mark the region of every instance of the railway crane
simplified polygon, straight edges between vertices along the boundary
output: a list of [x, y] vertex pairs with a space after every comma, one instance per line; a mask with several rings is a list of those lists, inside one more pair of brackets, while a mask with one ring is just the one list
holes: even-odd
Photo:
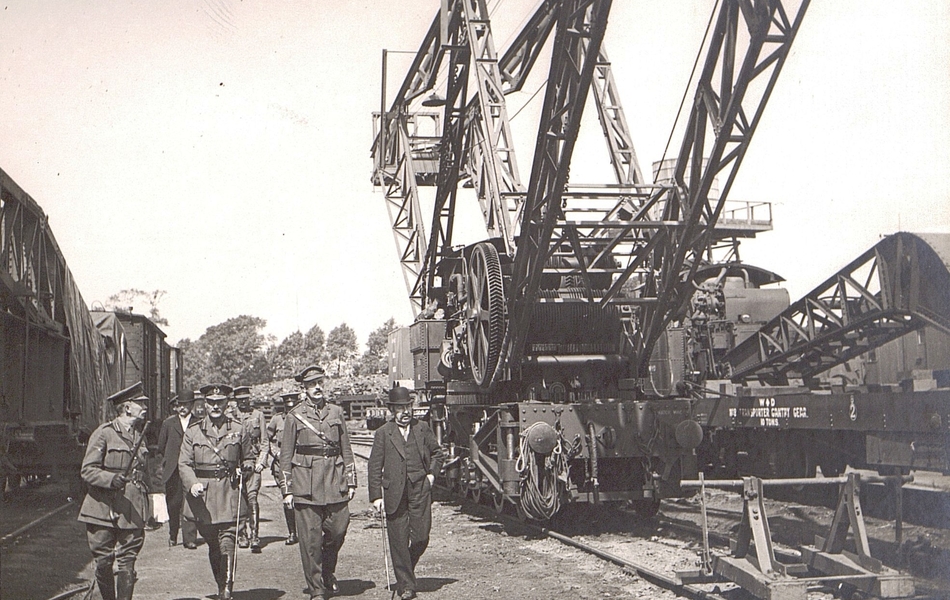
[[[380, 111], [374, 115], [373, 180], [384, 196], [415, 319], [405, 336], [413, 384], [451, 458], [445, 473], [448, 482], [475, 497], [488, 493], [498, 511], [511, 504], [531, 519], [548, 519], [569, 502], [625, 502], [650, 515], [661, 498], [685, 494], [679, 483], [698, 474], [790, 477], [840, 473], [846, 465], [884, 470], [949, 469], [950, 390], [885, 390], [827, 385], [822, 374], [907, 333], [927, 327], [950, 335], [950, 236], [890, 235], [797, 303], [791, 303], [778, 275], [740, 261], [739, 241], [772, 228], [769, 204], [728, 200], [729, 193], [807, 10], [808, 1], [726, 0], [716, 3], [698, 56], [678, 148], [646, 177], [639, 164], [604, 41], [610, 0], [543, 0], [502, 50], [497, 51], [485, 0], [445, 0], [435, 16], [392, 103], [387, 104], [385, 66]], [[530, 168], [522, 178], [507, 99], [521, 95], [542, 61], [547, 63]], [[572, 181], [571, 165], [589, 99], [601, 128], [612, 172], [594, 184]], [[466, 204], [478, 206], [485, 236], [474, 244], [454, 241]]]

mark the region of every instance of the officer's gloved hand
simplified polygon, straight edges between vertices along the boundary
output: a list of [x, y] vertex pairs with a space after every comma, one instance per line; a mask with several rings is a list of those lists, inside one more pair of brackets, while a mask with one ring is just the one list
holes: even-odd
[[384, 505], [384, 500], [381, 498], [374, 501], [373, 500], [373, 505], [376, 510], [381, 513], [383, 511]]
[[115, 473], [110, 483], [110, 488], [118, 490], [124, 488], [127, 482], [127, 478], [121, 473]]

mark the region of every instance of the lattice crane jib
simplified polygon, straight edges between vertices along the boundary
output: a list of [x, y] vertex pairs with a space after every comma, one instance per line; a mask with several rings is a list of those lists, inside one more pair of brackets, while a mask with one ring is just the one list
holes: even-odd
[[786, 384], [791, 379], [808, 379], [846, 361], [920, 328], [931, 327], [950, 334], [950, 235], [898, 233], [887, 237], [839, 271], [726, 354], [723, 359], [728, 375], [736, 380], [758, 379], [771, 384]]
[[[592, 353], [622, 354], [633, 375], [644, 374], [657, 338], [686, 311], [693, 288], [692, 277], [724, 236], [715, 229], [736, 173], [804, 15], [808, 0], [790, 6], [778, 0], [723, 0], [704, 50], [705, 57], [670, 182], [649, 183], [643, 177], [603, 42], [610, 0], [548, 0], [540, 3], [499, 59], [484, 0], [455, 0], [443, 2], [389, 111], [381, 107], [379, 131], [374, 148], [377, 186], [389, 181], [390, 215], [411, 298], [417, 311], [434, 302], [442, 303], [466, 331], [459, 343], [478, 384], [486, 386], [515, 376], [526, 355]], [[553, 44], [529, 179], [521, 183], [505, 96], [522, 88], [553, 32]], [[588, 96], [597, 111], [613, 172], [613, 182], [582, 186], [569, 182], [570, 164]], [[460, 250], [451, 242], [460, 187], [474, 187], [489, 241]], [[435, 136], [416, 136], [404, 123], [420, 114], [409, 105], [435, 87], [445, 90], [445, 104]], [[585, 340], [583, 332], [553, 340], [543, 339], [550, 326], [563, 316], [597, 321], [602, 330], [617, 329], [602, 340]], [[431, 228], [426, 233], [418, 212], [419, 185], [436, 186]], [[716, 197], [709, 191], [718, 177], [722, 192]], [[572, 307], [544, 308], [545, 303], [570, 303]]]

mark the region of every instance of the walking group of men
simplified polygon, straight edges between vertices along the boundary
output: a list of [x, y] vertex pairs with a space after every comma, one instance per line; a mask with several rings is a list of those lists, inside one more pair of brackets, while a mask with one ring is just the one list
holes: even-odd
[[[324, 370], [312, 365], [295, 376], [304, 391], [281, 394], [285, 409], [265, 424], [263, 414], [250, 406], [250, 388], [211, 384], [200, 389], [207, 410], [203, 419], [194, 418], [194, 394], [185, 393], [176, 401], [176, 413], [162, 423], [158, 448], [163, 454], [165, 493], [169, 511], [169, 546], [176, 546], [180, 519], [184, 547], [196, 548], [198, 534], [207, 542], [210, 565], [220, 600], [230, 600], [234, 581], [235, 545], [260, 552], [258, 495], [262, 470], [269, 465], [281, 493], [288, 530], [287, 545], [299, 542], [303, 573], [310, 599], [324, 599], [339, 591], [335, 571], [350, 519], [348, 504], [358, 487], [355, 463], [343, 409], [326, 401], [322, 387]], [[118, 413], [115, 419], [100, 426], [90, 438], [81, 473], [89, 488], [79, 519], [86, 524], [88, 542], [96, 563], [96, 583], [104, 600], [131, 600], [135, 581], [135, 560], [143, 544], [148, 502], [145, 475], [144, 427], [148, 402], [140, 382], [108, 398]], [[369, 499], [377, 510], [386, 515], [389, 544], [400, 599], [416, 598], [415, 566], [427, 546], [431, 524], [431, 486], [442, 465], [442, 454], [430, 427], [412, 418], [410, 391], [399, 387], [389, 391], [388, 403], [394, 419], [376, 431], [368, 469]], [[235, 400], [229, 411], [228, 398]]]

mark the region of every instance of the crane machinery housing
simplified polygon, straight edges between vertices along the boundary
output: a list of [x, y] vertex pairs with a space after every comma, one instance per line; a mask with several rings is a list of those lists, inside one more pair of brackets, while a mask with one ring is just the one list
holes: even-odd
[[[890, 235], [801, 300], [791, 303], [778, 275], [739, 260], [739, 241], [772, 228], [769, 204], [726, 200], [807, 10], [808, 0], [726, 0], [716, 3], [703, 44], [675, 158], [659, 162], [651, 178], [641, 171], [604, 43], [611, 0], [542, 0], [504, 50], [496, 50], [487, 0], [445, 0], [438, 11], [393, 101], [387, 105], [385, 50], [380, 111], [374, 115], [373, 182], [383, 193], [416, 321], [396, 337], [411, 360], [415, 391], [451, 458], [444, 474], [450, 484], [477, 498], [488, 495], [497, 509], [512, 505], [529, 518], [547, 520], [569, 502], [625, 502], [650, 515], [663, 498], [687, 493], [678, 483], [701, 472], [784, 477], [839, 473], [847, 465], [886, 469], [928, 468], [947, 471], [950, 394], [947, 389], [917, 390], [830, 386], [822, 374], [909, 332], [926, 327], [950, 334], [950, 236]], [[522, 180], [508, 107], [544, 58], [548, 63], [529, 176]], [[588, 99], [594, 105], [613, 172], [605, 182], [572, 182], [570, 168]], [[485, 223], [483, 240], [459, 245], [453, 238], [464, 203], [476, 203]], [[423, 193], [433, 208], [423, 213]]]

